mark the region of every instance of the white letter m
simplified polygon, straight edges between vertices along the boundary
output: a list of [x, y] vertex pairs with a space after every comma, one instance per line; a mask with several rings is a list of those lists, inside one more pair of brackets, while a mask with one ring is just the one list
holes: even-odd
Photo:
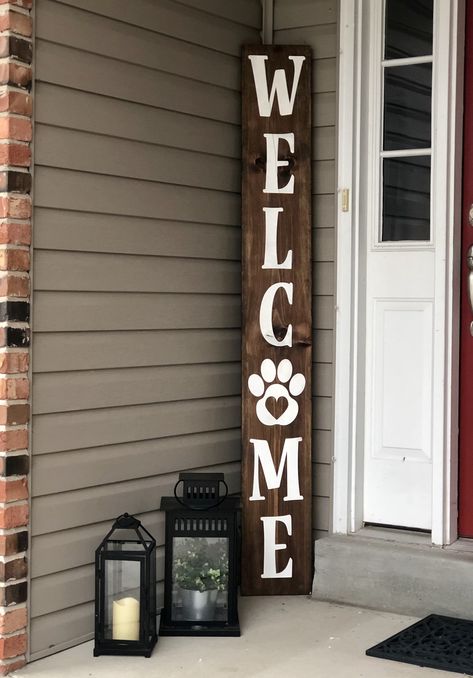
[[303, 496], [300, 494], [298, 460], [299, 444], [302, 440], [301, 436], [294, 438], [287, 438], [284, 442], [284, 444], [279, 467], [277, 471], [274, 464], [268, 442], [264, 440], [250, 439], [250, 443], [254, 445], [254, 464], [253, 487], [252, 495], [248, 500], [253, 501], [263, 500], [266, 498], [260, 494], [259, 474], [259, 466], [260, 462], [268, 489], [276, 489], [280, 487], [285, 466], [287, 464], [287, 494], [284, 498], [284, 501], [292, 501], [303, 500]]

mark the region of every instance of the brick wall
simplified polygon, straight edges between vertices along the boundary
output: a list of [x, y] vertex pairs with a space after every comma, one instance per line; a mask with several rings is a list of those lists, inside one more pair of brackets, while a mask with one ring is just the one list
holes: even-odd
[[32, 37], [31, 0], [0, 0], [0, 676], [24, 665], [27, 645], [27, 610], [28, 486], [29, 458], [28, 454], [29, 396], [29, 319], [31, 218], [31, 176], [29, 169], [31, 163], [32, 99], [29, 90], [31, 81]]

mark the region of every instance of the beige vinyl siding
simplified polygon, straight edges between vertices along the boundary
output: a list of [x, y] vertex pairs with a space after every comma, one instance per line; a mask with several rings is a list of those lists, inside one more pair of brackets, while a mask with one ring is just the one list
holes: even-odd
[[314, 318], [313, 371], [313, 524], [315, 537], [323, 536], [329, 530], [331, 487], [331, 464], [333, 444], [333, 358], [335, 262], [335, 206], [336, 179], [335, 170], [336, 144], [336, 128], [337, 30], [338, 0], [275, 0], [274, 13], [275, 30], [273, 42], [281, 44], [308, 44], [313, 50], [312, 103], [313, 145], [313, 314]]
[[94, 583], [93, 552], [115, 516], [124, 511], [136, 513], [157, 538], [159, 579], [163, 574], [164, 521], [157, 509], [161, 496], [171, 494], [179, 469], [223, 470], [233, 491], [240, 485], [240, 45], [260, 42], [260, 0], [228, 2], [217, 0], [36, 0], [33, 403], [32, 454], [31, 657], [35, 659], [92, 637]]

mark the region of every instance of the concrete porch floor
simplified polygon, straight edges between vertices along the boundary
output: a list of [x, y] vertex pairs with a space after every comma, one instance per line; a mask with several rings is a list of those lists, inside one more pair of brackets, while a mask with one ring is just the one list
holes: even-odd
[[452, 678], [455, 674], [367, 657], [364, 653], [366, 649], [413, 623], [414, 618], [382, 612], [315, 601], [305, 597], [256, 597], [240, 599], [239, 608], [242, 638], [190, 638], [164, 637], [160, 639], [151, 658], [107, 657], [92, 658], [92, 641], [36, 662], [12, 674], [17, 678], [142, 678], [199, 678], [230, 677], [239, 678], [351, 678]]

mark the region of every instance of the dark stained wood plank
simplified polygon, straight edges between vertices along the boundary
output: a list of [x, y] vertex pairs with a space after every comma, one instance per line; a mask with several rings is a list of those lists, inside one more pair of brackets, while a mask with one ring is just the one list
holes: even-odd
[[[243, 448], [242, 472], [243, 540], [242, 594], [246, 595], [285, 594], [305, 594], [310, 592], [312, 579], [311, 488], [311, 359], [311, 201], [311, 50], [306, 46], [259, 46], [243, 48], [243, 112], [242, 119], [243, 153], [242, 214], [243, 238], [242, 264], [243, 320], [242, 428]], [[250, 440], [262, 440], [268, 442], [275, 469], [279, 468], [285, 439], [300, 437], [298, 475], [301, 500], [284, 501], [287, 491], [287, 465], [279, 488], [269, 489], [260, 464], [259, 483], [263, 500], [250, 501], [253, 491], [255, 445]], [[293, 110], [290, 115], [281, 116], [276, 97], [269, 117], [260, 117], [251, 63], [248, 57], [257, 54], [267, 54], [266, 71], [270, 90], [276, 68], [286, 70], [289, 94], [292, 90], [295, 69], [288, 56], [304, 56]], [[264, 395], [251, 393], [247, 382], [251, 375], [261, 375], [261, 362], [269, 358], [277, 367], [285, 359], [291, 361], [293, 374], [302, 374], [306, 381], [303, 392], [290, 394], [294, 382], [275, 379], [273, 385], [279, 383], [288, 390], [278, 400], [269, 398], [270, 379], [264, 383]], [[294, 153], [285, 141], [279, 143], [279, 160], [287, 160], [289, 165], [278, 168], [278, 186], [283, 188], [294, 176], [294, 193], [265, 193], [267, 148], [264, 134], [294, 133]], [[292, 577], [263, 578], [264, 547], [263, 518], [289, 516], [292, 523], [292, 536], [281, 521], [276, 524], [276, 543], [288, 546], [276, 551], [276, 573], [283, 572], [292, 558]], [[277, 283], [293, 284], [293, 304], [289, 303], [284, 290], [280, 289], [274, 299], [272, 321], [275, 337], [281, 341], [292, 324], [292, 346], [271, 346], [260, 331], [260, 310], [262, 298], [270, 286]], [[279, 214], [277, 237], [278, 263], [284, 262], [289, 249], [293, 252], [292, 269], [263, 269], [265, 246], [265, 207], [282, 207], [284, 211]], [[256, 414], [257, 402], [278, 420], [295, 400], [298, 406], [298, 415], [286, 424], [262, 422]], [[262, 387], [261, 380], [253, 378]]]

